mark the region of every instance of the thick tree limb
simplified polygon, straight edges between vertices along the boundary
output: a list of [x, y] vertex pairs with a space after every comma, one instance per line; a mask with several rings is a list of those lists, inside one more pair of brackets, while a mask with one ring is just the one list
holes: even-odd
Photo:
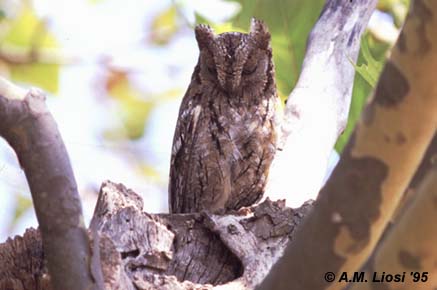
[[281, 140], [279, 145], [280, 149], [274, 159], [270, 173], [270, 178], [267, 189], [268, 196], [273, 200], [286, 197], [288, 205], [297, 206], [307, 199], [315, 197], [321, 186], [325, 176], [328, 160], [337, 139], [346, 126], [354, 81], [355, 71], [350, 61], [356, 62], [359, 52], [361, 36], [376, 5], [376, 0], [345, 1], [339, 0], [328, 0], [317, 23], [310, 34], [301, 74], [295, 88], [288, 99], [284, 114]]
[[54, 120], [44, 104], [45, 97], [42, 92], [33, 89], [26, 93], [4, 79], [0, 79], [0, 136], [4, 137], [16, 152], [21, 166], [25, 172], [30, 189], [42, 237], [45, 255], [51, 275], [54, 289], [90, 289], [94, 282], [93, 278], [90, 272], [90, 247], [83, 220], [82, 211], [76, 184], [68, 156]]
[[[435, 134], [427, 149], [424, 157], [405, 192], [402, 199], [397, 208], [389, 226], [387, 227], [372, 256], [361, 271], [365, 273], [367, 281], [372, 281], [374, 271], [380, 274], [383, 272], [396, 274], [405, 272], [409, 274], [404, 279], [406, 283], [389, 285], [394, 289], [398, 286], [417, 289], [426, 289], [433, 288], [429, 281], [435, 281], [432, 279], [437, 273], [436, 267], [426, 266], [422, 263], [429, 265], [429, 259], [436, 259], [437, 254], [429, 253], [435, 250], [433, 246], [437, 241], [434, 237], [437, 229], [434, 224], [429, 222], [436, 219], [435, 212], [430, 212], [429, 205], [433, 205], [432, 196], [435, 192], [424, 189], [425, 183], [428, 188], [432, 183], [428, 182], [431, 178], [436, 176], [435, 172], [437, 168], [437, 134]], [[417, 281], [412, 285], [414, 276], [411, 276], [410, 272], [428, 272], [428, 279], [425, 283], [421, 281]], [[367, 290], [366, 285], [354, 285], [348, 289], [361, 289], [360, 286]], [[420, 270], [412, 265], [420, 265]], [[420, 254], [427, 252], [426, 257]], [[426, 217], [426, 220], [422, 221], [420, 219]], [[397, 272], [400, 268], [404, 269], [400, 272]], [[392, 257], [393, 253], [398, 254]], [[422, 195], [427, 195], [426, 199]], [[428, 181], [425, 180], [428, 175]], [[413, 207], [414, 213], [411, 212]], [[437, 261], [433, 263], [437, 265]]]
[[[437, 227], [433, 221], [437, 221], [437, 168], [435, 165], [423, 180], [418, 189], [416, 199], [412, 202], [381, 244], [363, 270], [368, 275], [367, 280], [372, 282], [374, 272], [379, 273], [378, 278], [380, 279], [383, 272], [395, 274], [400, 274], [405, 273], [404, 283], [397, 283], [379, 282], [380, 288], [401, 289], [437, 289], [437, 252]], [[371, 283], [354, 283], [350, 289], [356, 290], [373, 289]], [[422, 277], [424, 272], [427, 272], [426, 277]], [[419, 280], [414, 280], [415, 276]], [[412, 272], [417, 274], [411, 275]]]
[[345, 286], [340, 283], [330, 284], [323, 282], [323, 276], [328, 270], [335, 273], [352, 272], [360, 268], [374, 248], [418, 166], [427, 147], [436, 132], [437, 116], [437, 84], [434, 73], [437, 63], [437, 1], [416, 0], [390, 59], [385, 67], [371, 103], [366, 108], [364, 114], [331, 177], [321, 192], [314, 209], [301, 226], [294, 241], [286, 251], [283, 258], [275, 267], [259, 289], [339, 289]]
[[[255, 207], [244, 211], [221, 215], [212, 215], [207, 213], [191, 214], [149, 214], [142, 211], [143, 201], [138, 195], [119, 184], [105, 182], [101, 189], [90, 230], [98, 233], [100, 261], [104, 278], [104, 289], [165, 289], [174, 290], [203, 289], [240, 290], [253, 289], [267, 274], [270, 268], [282, 254], [283, 250], [290, 240], [296, 227], [312, 207], [310, 203], [297, 210], [284, 207], [284, 202], [266, 201]], [[22, 289], [10, 286], [17, 281], [29, 281], [25, 285], [35, 283], [35, 289], [47, 289], [48, 276], [42, 260], [43, 252], [37, 231], [28, 231], [23, 238], [18, 237], [0, 245], [0, 257], [5, 263], [0, 265], [0, 289], [4, 285], [9, 285], [10, 289]]]
[[418, 186], [422, 183], [425, 177], [429, 172], [437, 163], [437, 131], [433, 138], [426, 151], [421, 163], [420, 164], [404, 194], [398, 206], [392, 219], [394, 221], [396, 221], [398, 216], [403, 213], [405, 209], [412, 201], [416, 197], [417, 193]]
[[408, 189], [413, 191], [417, 190], [418, 186], [422, 183], [424, 178], [428, 173], [431, 169], [437, 165], [437, 130], [432, 140], [427, 149], [420, 165], [419, 166], [408, 187]]

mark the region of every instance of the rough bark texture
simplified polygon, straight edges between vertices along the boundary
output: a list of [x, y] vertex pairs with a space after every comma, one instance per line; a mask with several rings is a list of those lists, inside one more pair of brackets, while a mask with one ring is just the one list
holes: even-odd
[[[206, 212], [195, 214], [149, 214], [142, 211], [143, 201], [137, 194], [120, 184], [105, 182], [102, 187], [90, 227], [89, 234], [94, 246], [97, 241], [98, 247], [93, 247], [93, 256], [99, 256], [98, 265], [102, 267], [105, 289], [252, 289], [259, 284], [279, 257], [290, 240], [296, 227], [313, 206], [309, 202], [296, 210], [285, 207], [283, 201], [273, 202], [268, 200], [255, 207], [223, 215], [213, 215]], [[49, 278], [45, 264], [40, 237], [37, 230], [30, 230], [24, 236], [9, 240], [0, 246], [0, 259], [5, 262], [0, 264], [0, 286], [8, 285], [10, 287], [1, 289], [29, 289], [26, 285], [35, 285], [35, 289], [50, 289], [47, 282]]]
[[42, 243], [39, 231], [33, 229], [29, 229], [24, 233], [23, 237], [17, 236], [13, 239], [9, 238], [6, 242], [0, 245], [0, 289], [31, 289], [42, 290], [44, 289], [51, 290], [47, 269], [42, 248]]

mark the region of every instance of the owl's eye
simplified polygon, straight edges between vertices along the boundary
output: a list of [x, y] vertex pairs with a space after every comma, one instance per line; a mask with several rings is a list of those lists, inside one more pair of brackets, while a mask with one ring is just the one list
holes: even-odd
[[246, 65], [243, 69], [243, 73], [244, 75], [248, 75], [252, 74], [256, 71], [257, 67], [257, 64], [256, 63], [251, 65]]

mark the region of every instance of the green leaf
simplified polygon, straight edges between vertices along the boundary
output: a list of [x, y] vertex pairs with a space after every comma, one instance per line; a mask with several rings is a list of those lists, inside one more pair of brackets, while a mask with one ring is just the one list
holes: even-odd
[[156, 106], [166, 100], [174, 99], [181, 96], [182, 92], [178, 90], [169, 90], [161, 94], [156, 95], [152, 95], [142, 91], [130, 83], [128, 72], [116, 69], [112, 69], [107, 80], [106, 81], [106, 87], [108, 95], [118, 102], [119, 111], [124, 127], [121, 132], [106, 132], [106, 136], [111, 139], [117, 139], [126, 135], [130, 139], [137, 139], [142, 137], [144, 133], [144, 130], [151, 112]]
[[219, 34], [232, 31], [233, 32], [247, 32], [247, 28], [246, 30], [239, 28], [241, 27], [236, 27], [230, 22], [218, 23], [214, 23], [210, 21], [205, 18], [200, 14], [196, 12], [195, 13], [195, 20], [196, 24], [208, 24], [214, 31], [214, 33]]
[[19, 49], [25, 54], [24, 56], [29, 58], [29, 63], [18, 64], [14, 63], [9, 66], [11, 77], [14, 81], [29, 83], [40, 87], [52, 93], [58, 92], [59, 78], [59, 65], [55, 63], [54, 64], [33, 62], [30, 56], [34, 53], [49, 48], [55, 48], [58, 46], [55, 38], [47, 29], [45, 23], [39, 19], [29, 5], [24, 4], [18, 16], [10, 24], [10, 28], [5, 36], [0, 42], [7, 45], [5, 47], [11, 48], [16, 47], [25, 49]]
[[16, 205], [15, 209], [14, 218], [11, 225], [16, 224], [16, 223], [22, 216], [26, 211], [33, 207], [32, 199], [28, 197], [23, 195], [23, 194], [18, 193], [14, 196], [16, 196]]
[[177, 19], [177, 10], [176, 5], [172, 4], [156, 16], [152, 23], [151, 28], [151, 32], [150, 37], [152, 42], [156, 44], [163, 45], [169, 42], [176, 32], [178, 31], [179, 27]]
[[379, 76], [383, 67], [383, 62], [375, 60], [370, 52], [367, 40], [364, 36], [361, 41], [361, 52], [363, 56], [365, 62], [360, 65], [354, 64], [352, 60], [350, 60], [356, 71], [363, 79], [367, 81], [369, 85], [373, 88], [376, 86]]
[[377, 9], [385, 12], [390, 14], [394, 18], [394, 22], [397, 27], [400, 27], [404, 21], [405, 18], [408, 12], [411, 0], [379, 0], [377, 5]]
[[[139, 139], [143, 134], [145, 121], [148, 116], [154, 104], [150, 101], [143, 99], [142, 93], [136, 88], [132, 86], [128, 78], [127, 72], [118, 70], [111, 70], [106, 85], [108, 94], [119, 103], [119, 110], [124, 126], [124, 130], [130, 139]], [[115, 136], [121, 134], [111, 134]]]
[[153, 182], [158, 183], [162, 182], [162, 176], [159, 172], [155, 167], [151, 165], [146, 163], [147, 164], [144, 164], [139, 167], [140, 171], [143, 175], [147, 177], [149, 182]]
[[48, 64], [36, 63], [34, 64], [11, 65], [10, 70], [11, 78], [16, 81], [27, 83], [40, 87], [46, 91], [55, 94], [59, 91], [59, 65], [53, 64]]
[[[361, 113], [374, 87], [376, 87], [379, 77], [382, 71], [385, 60], [386, 53], [389, 47], [387, 44], [383, 44], [379, 42], [375, 42], [371, 34], [366, 33], [362, 39], [360, 52], [356, 65], [351, 61], [357, 72], [355, 76], [352, 98], [348, 121], [346, 129], [337, 141], [335, 148], [339, 153], [343, 150], [350, 137], [357, 122], [360, 118]], [[376, 59], [371, 55], [377, 55]]]
[[239, 27], [247, 31], [250, 24], [250, 19], [254, 17], [265, 21], [272, 36], [272, 44], [273, 54], [276, 70], [276, 78], [279, 92], [284, 100], [290, 93], [296, 82], [300, 72], [306, 46], [307, 36], [317, 20], [325, 0], [290, 1], [280, 0], [235, 0], [240, 3], [242, 8], [240, 12], [232, 21], [233, 27]]

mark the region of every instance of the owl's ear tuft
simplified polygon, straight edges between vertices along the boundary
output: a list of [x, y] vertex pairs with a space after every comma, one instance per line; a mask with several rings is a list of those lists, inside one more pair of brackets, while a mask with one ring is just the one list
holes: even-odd
[[251, 22], [250, 35], [255, 41], [255, 42], [259, 48], [263, 49], [267, 49], [269, 45], [271, 37], [267, 27], [263, 21], [258, 19], [252, 18]]
[[213, 31], [211, 27], [208, 25], [204, 24], [200, 24], [195, 27], [195, 36], [200, 50], [204, 49], [209, 47], [213, 41], [215, 36]]

